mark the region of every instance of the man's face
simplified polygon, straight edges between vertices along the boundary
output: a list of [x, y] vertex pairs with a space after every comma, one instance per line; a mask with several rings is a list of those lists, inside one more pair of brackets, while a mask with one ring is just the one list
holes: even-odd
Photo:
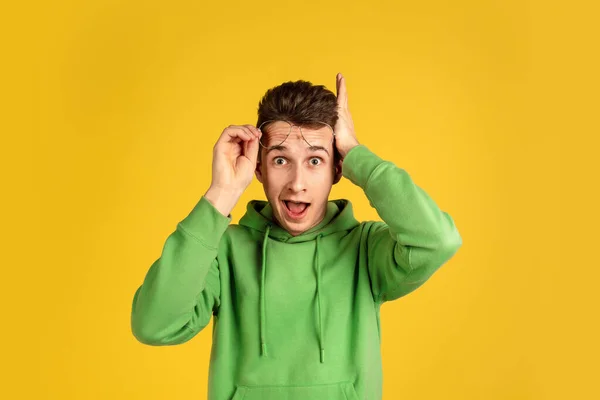
[[[302, 138], [299, 128], [295, 125], [287, 138], [285, 138], [290, 126], [284, 122], [278, 121], [269, 125], [268, 131], [263, 131], [264, 142], [268, 148], [261, 147], [261, 160], [256, 169], [256, 177], [263, 185], [267, 199], [271, 205], [277, 222], [292, 235], [296, 236], [316, 226], [325, 216], [329, 194], [333, 185], [341, 179], [341, 160], [334, 164], [334, 144], [331, 140], [331, 135], [327, 133], [327, 127], [320, 129], [301, 128], [307, 142]], [[294, 200], [301, 204], [293, 204]], [[309, 146], [308, 142], [314, 146]]]

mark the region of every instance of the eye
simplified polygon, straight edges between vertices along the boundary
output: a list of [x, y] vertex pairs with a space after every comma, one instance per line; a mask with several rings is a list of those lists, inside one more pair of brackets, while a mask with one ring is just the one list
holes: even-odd
[[286, 160], [282, 157], [277, 157], [275, 158], [274, 159], [274, 163], [278, 165], [282, 165], [284, 164], [277, 161], [279, 160], [285, 161]]
[[[321, 164], [322, 163], [322, 159], [318, 157], [314, 157], [310, 159], [310, 161], [311, 165], [316, 166]], [[314, 162], [315, 160], [317, 161], [316, 163]]]

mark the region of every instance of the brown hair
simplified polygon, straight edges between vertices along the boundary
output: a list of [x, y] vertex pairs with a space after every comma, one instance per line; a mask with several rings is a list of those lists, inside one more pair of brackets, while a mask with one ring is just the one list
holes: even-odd
[[[310, 81], [299, 80], [286, 82], [267, 90], [258, 105], [258, 119], [256, 127], [260, 126], [266, 120], [286, 120], [303, 127], [311, 127], [310, 122], [322, 121], [328, 124], [333, 128], [338, 120], [337, 105], [337, 96], [323, 85], [313, 85]], [[334, 141], [334, 164], [341, 158]], [[258, 157], [259, 162], [261, 158], [262, 149], [260, 147]]]

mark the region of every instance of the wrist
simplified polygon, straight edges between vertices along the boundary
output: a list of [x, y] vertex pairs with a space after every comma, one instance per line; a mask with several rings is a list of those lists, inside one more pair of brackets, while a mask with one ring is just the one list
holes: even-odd
[[204, 196], [220, 213], [227, 217], [231, 214], [231, 212], [237, 203], [243, 192], [243, 190], [232, 188], [225, 188], [211, 185], [207, 191]]
[[357, 141], [348, 146], [345, 146], [339, 149], [339, 152], [343, 159], [344, 158], [345, 158], [349, 151], [353, 149], [355, 147], [359, 145], [359, 144]]

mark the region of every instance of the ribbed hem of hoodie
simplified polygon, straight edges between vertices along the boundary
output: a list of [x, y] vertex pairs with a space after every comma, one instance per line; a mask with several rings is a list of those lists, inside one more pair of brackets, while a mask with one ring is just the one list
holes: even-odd
[[365, 188], [371, 174], [379, 164], [385, 161], [374, 153], [364, 145], [357, 145], [349, 151], [343, 161], [342, 168], [342, 175], [355, 184], [363, 188]]
[[178, 229], [182, 229], [188, 234], [194, 237], [205, 245], [212, 248], [217, 248], [223, 234], [232, 220], [231, 216], [225, 216], [219, 212], [203, 195], [188, 216], [178, 223]]

